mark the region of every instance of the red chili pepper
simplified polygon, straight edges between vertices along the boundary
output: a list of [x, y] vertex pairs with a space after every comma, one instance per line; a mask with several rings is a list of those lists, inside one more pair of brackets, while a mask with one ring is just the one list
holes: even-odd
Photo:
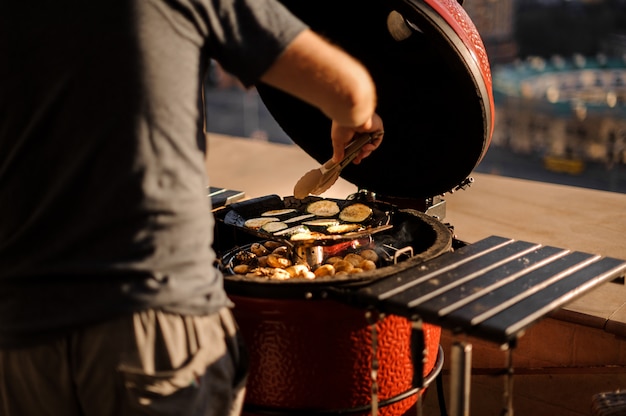
[[340, 255], [344, 253], [349, 250], [353, 250], [367, 246], [372, 242], [371, 238], [367, 237], [368, 238], [357, 239], [345, 242], [339, 243], [329, 246], [324, 246], [323, 251], [325, 257], [330, 257]]

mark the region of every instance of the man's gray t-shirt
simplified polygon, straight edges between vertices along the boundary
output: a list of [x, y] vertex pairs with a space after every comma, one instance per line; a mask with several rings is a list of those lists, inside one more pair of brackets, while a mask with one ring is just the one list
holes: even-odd
[[227, 304], [220, 274], [214, 268], [215, 253], [211, 250], [213, 225], [204, 164], [205, 140], [203, 129], [202, 83], [212, 57], [247, 85], [254, 84], [305, 26], [273, 0], [139, 0], [129, 1], [35, 0], [3, 2], [0, 6], [0, 222], [0, 347], [17, 345], [124, 312], [152, 307], [187, 313], [210, 313]]

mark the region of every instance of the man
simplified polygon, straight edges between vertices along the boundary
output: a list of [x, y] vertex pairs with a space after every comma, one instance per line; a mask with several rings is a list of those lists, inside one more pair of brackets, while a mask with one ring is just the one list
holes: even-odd
[[[27, 2], [2, 0], [0, 10], [0, 415], [72, 415], [183, 414], [221, 415], [239, 414], [246, 371], [245, 357], [222, 285], [222, 276], [213, 268], [212, 233], [213, 221], [206, 200], [207, 179], [204, 169], [205, 138], [203, 132], [202, 85], [211, 57], [249, 86], [261, 80], [315, 105], [332, 120], [333, 159], [339, 160], [354, 133], [381, 130], [382, 122], [375, 112], [376, 94], [370, 75], [358, 62], [320, 38], [274, 0], [141, 0], [129, 1], [35, 0]], [[367, 156], [381, 141], [365, 147], [356, 162]]]

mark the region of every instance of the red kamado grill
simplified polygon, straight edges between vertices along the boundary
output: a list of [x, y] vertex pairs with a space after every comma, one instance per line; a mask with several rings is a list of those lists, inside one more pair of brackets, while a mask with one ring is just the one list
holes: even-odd
[[[308, 205], [323, 198], [310, 196], [302, 200], [274, 195], [234, 203], [214, 211], [217, 221], [215, 247], [225, 274], [226, 290], [235, 303], [234, 311], [250, 353], [250, 371], [244, 413], [257, 415], [416, 414], [423, 391], [441, 371], [444, 356], [439, 344], [441, 327], [510, 346], [532, 323], [595, 286], [624, 274], [625, 261], [494, 236], [469, 245], [455, 239], [451, 225], [442, 223], [445, 216], [444, 194], [470, 185], [469, 176], [488, 148], [495, 121], [489, 62], [479, 34], [460, 4], [452, 0], [411, 0], [315, 2], [284, 0], [284, 4], [316, 31], [361, 60], [371, 72], [378, 90], [378, 112], [385, 123], [385, 137], [382, 146], [360, 164], [345, 167], [341, 177], [358, 185], [360, 191], [343, 200], [332, 200], [340, 211], [351, 204], [365, 204], [372, 212], [354, 231], [295, 241], [283, 230], [250, 228], [245, 222], [272, 211], [294, 227], [311, 220]], [[330, 158], [331, 149], [321, 140], [329, 135], [330, 121], [310, 105], [262, 84], [257, 88], [269, 111], [294, 142], [321, 163]], [[376, 251], [376, 269], [345, 275], [286, 278], [283, 272], [271, 277], [236, 273], [234, 267], [258, 267], [259, 257], [247, 254], [268, 241], [278, 241], [293, 262], [304, 262], [316, 271], [328, 257]], [[466, 344], [454, 344], [451, 356], [451, 414], [468, 414], [470, 353]]]

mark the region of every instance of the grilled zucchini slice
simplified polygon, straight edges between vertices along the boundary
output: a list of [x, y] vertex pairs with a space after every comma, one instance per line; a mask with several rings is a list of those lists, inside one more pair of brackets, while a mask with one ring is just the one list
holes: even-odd
[[336, 215], [339, 213], [340, 209], [338, 205], [335, 201], [327, 200], [319, 200], [314, 202], [313, 202], [307, 206], [307, 212], [314, 214], [321, 217], [331, 217]]

